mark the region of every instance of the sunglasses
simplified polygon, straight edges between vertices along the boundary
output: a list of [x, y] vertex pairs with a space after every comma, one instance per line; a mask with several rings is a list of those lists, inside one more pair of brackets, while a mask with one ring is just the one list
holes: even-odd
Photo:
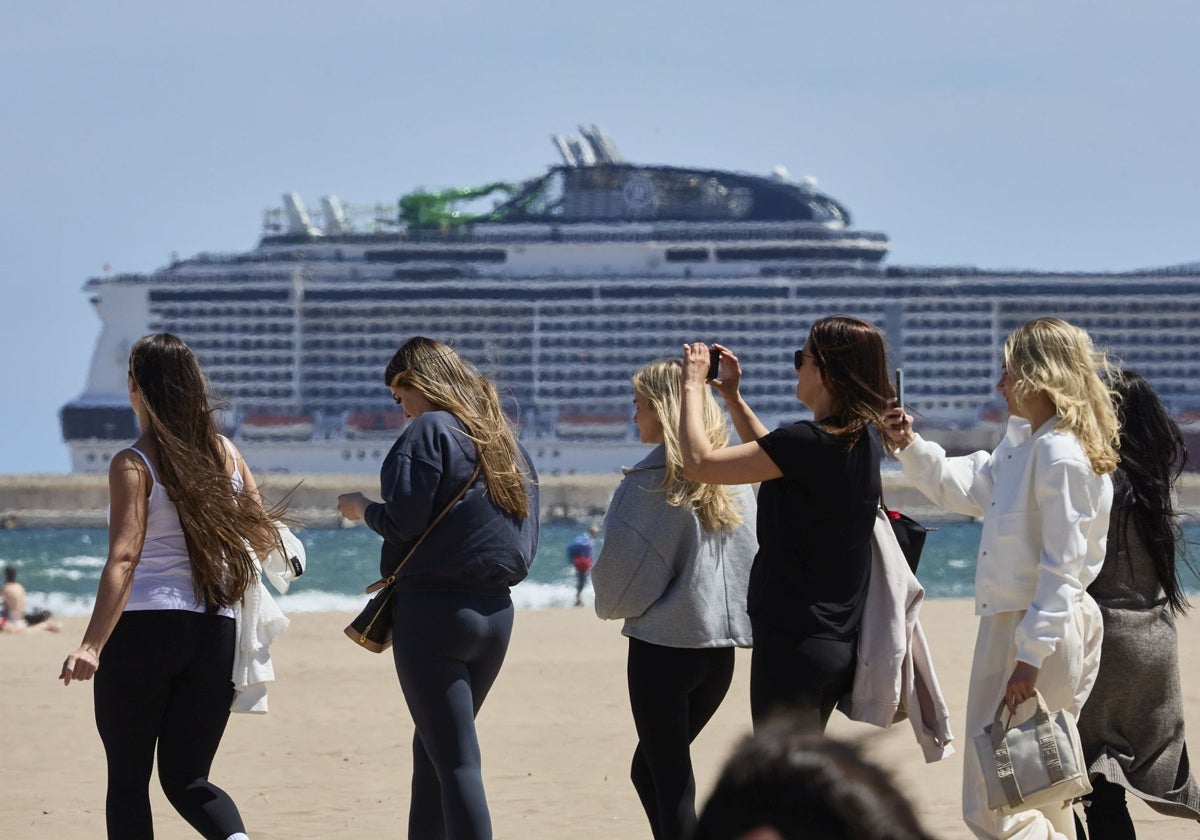
[[796, 350], [794, 353], [794, 369], [798, 370], [802, 367], [804, 358], [807, 357], [815, 360], [815, 356], [810, 353], [806, 353], [802, 350]]

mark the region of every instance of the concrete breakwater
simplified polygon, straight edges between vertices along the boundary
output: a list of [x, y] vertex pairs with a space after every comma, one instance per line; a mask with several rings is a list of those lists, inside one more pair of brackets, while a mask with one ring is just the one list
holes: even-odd
[[[103, 528], [107, 526], [108, 490], [106, 474], [73, 474], [0, 476], [0, 527], [88, 527]], [[308, 527], [327, 528], [345, 524], [335, 509], [338, 493], [360, 491], [372, 498], [379, 498], [378, 483], [374, 475], [323, 475], [267, 474], [259, 478], [263, 495], [268, 504], [287, 499], [291, 515]], [[602, 517], [621, 475], [616, 473], [541, 477], [541, 517], [543, 521], [564, 520], [589, 520]], [[923, 521], [963, 519], [940, 512], [898, 472], [884, 472], [884, 496], [889, 507], [899, 509]], [[1187, 473], [1180, 483], [1180, 508], [1193, 517], [1200, 516], [1200, 473]]]
[[[74, 473], [0, 476], [0, 528], [107, 527], [108, 487], [106, 474]], [[337, 494], [358, 491], [372, 498], [379, 498], [378, 478], [363, 474], [265, 474], [258, 477], [262, 494], [267, 505], [287, 500], [289, 514], [306, 526], [320, 528], [337, 527], [345, 524], [336, 510]], [[621, 475], [614, 473], [610, 475], [551, 476], [540, 479], [542, 520], [585, 520], [602, 516]]]

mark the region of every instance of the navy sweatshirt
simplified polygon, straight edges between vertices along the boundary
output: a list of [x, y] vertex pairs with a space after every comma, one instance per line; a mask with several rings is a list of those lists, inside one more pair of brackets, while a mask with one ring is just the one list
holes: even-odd
[[[536, 553], [539, 534], [539, 497], [536, 474], [525, 450], [520, 449], [532, 481], [527, 488], [532, 514], [523, 520], [501, 509], [491, 498], [482, 472], [468, 491], [438, 523], [397, 576], [398, 590], [457, 590], [504, 592], [524, 578]], [[435, 517], [469, 480], [476, 466], [476, 449], [459, 420], [447, 411], [425, 412], [410, 423], [386, 456], [381, 467], [382, 503], [370, 503], [365, 512], [365, 523], [384, 538], [380, 564], [381, 576], [390, 574]]]

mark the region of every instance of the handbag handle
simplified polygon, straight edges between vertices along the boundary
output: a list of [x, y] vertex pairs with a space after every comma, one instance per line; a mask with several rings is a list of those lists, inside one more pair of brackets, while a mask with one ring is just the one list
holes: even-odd
[[390, 585], [395, 581], [397, 574], [424, 541], [432, 530], [475, 482], [481, 470], [481, 463], [477, 461], [474, 471], [466, 483], [430, 523], [389, 576], [385, 577], [366, 587], [365, 594], [370, 594]]
[[[1065, 777], [1060, 754], [1051, 721], [1049, 710], [1041, 693], [1035, 689], [1037, 707], [1033, 717], [1043, 765], [1051, 785], [1062, 781]], [[1022, 802], [1022, 795], [1017, 785], [1006, 737], [1009, 725], [1001, 726], [1001, 715], [1006, 706], [1001, 699], [994, 717], [990, 732], [998, 778], [1011, 806]], [[1008, 725], [1012, 720], [1010, 715]]]

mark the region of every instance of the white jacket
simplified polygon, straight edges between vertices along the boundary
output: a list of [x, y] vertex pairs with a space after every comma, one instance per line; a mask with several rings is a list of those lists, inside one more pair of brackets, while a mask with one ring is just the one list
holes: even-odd
[[263, 581], [264, 575], [282, 595], [286, 593], [291, 581], [302, 574], [306, 565], [306, 553], [303, 545], [285, 525], [276, 522], [284, 552], [277, 546], [256, 562], [259, 572], [257, 581], [246, 590], [241, 601], [234, 608], [236, 643], [232, 679], [235, 691], [230, 711], [244, 713], [266, 713], [268, 709], [266, 684], [275, 680], [269, 647], [274, 638], [286, 630], [290, 622], [275, 602]]
[[927, 497], [946, 510], [982, 517], [983, 525], [975, 577], [975, 611], [978, 616], [1008, 611], [1026, 612], [1015, 634], [1017, 660], [1039, 667], [1061, 639], [1069, 614], [1099, 571], [1104, 559], [1113, 488], [1108, 476], [1096, 476], [1078, 440], [1072, 434], [1054, 429], [1059, 419], [1054, 416], [1034, 432], [1026, 420], [1011, 417], [1005, 437], [993, 453], [977, 452], [968, 456], [948, 458], [941, 446], [918, 437], [897, 455], [905, 473]]
[[925, 591], [911, 570], [897, 542], [886, 514], [881, 509], [877, 514], [872, 537], [872, 566], [862, 621], [858, 633], [856, 671], [851, 692], [840, 700], [838, 706], [849, 718], [886, 728], [908, 717], [928, 763], [954, 755], [948, 708], [936, 677], [930, 652], [918, 616]]

